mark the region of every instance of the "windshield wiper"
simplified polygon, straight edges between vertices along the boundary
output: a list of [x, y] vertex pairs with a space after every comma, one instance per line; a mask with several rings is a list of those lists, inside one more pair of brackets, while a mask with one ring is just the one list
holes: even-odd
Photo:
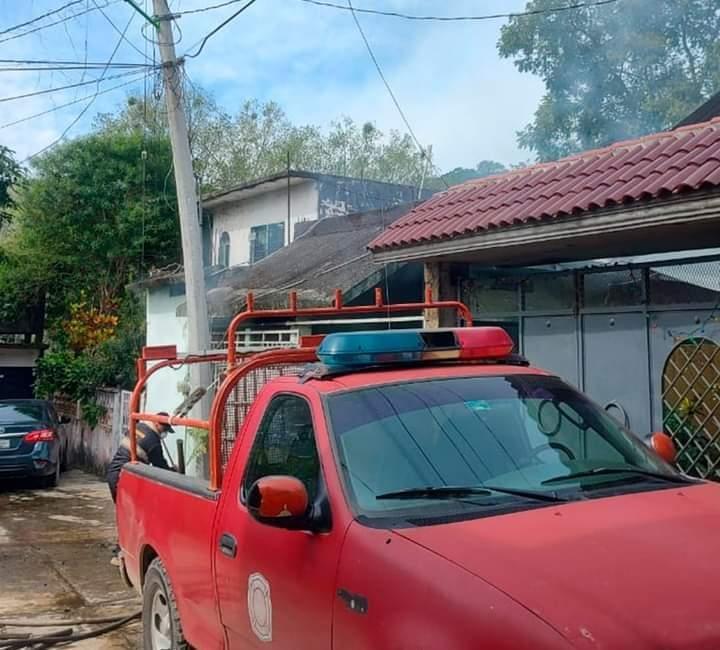
[[550, 502], [564, 502], [568, 500], [555, 495], [520, 489], [500, 487], [482, 484], [475, 486], [430, 486], [415, 488], [410, 488], [376, 495], [375, 499], [413, 499], [418, 498], [441, 499], [445, 498], [450, 499], [459, 497], [459, 498], [476, 495], [490, 496], [494, 493], [506, 494], [536, 500]]
[[623, 468], [615, 467], [598, 467], [575, 472], [550, 478], [542, 481], [541, 485], [549, 485], [578, 478], [600, 475], [604, 475], [626, 473], [648, 477], [674, 483], [695, 483], [695, 480], [679, 475], [673, 475], [632, 467]]

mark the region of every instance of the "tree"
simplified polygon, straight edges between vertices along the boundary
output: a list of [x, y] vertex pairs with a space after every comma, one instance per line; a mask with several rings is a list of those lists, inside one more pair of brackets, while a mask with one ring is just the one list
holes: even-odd
[[[545, 82], [546, 92], [535, 113], [533, 122], [517, 135], [520, 145], [534, 152], [539, 160], [553, 159], [581, 150], [605, 145], [614, 141], [668, 128], [679, 121], [720, 88], [720, 14], [716, 0], [626, 0], [598, 7], [512, 18], [502, 29], [498, 46], [501, 56], [513, 59], [518, 70], [539, 75]], [[532, 0], [527, 3], [526, 10], [545, 10], [557, 5], [556, 0]]]
[[10, 188], [22, 177], [22, 169], [13, 156], [14, 152], [6, 147], [0, 145], [0, 227], [5, 223], [9, 221], [13, 204], [13, 199], [10, 193]]
[[[195, 169], [206, 190], [219, 189], [284, 171], [288, 164], [288, 153], [292, 168], [323, 173], [345, 175], [397, 183], [419, 184], [424, 174], [432, 172], [409, 136], [392, 130], [386, 135], [370, 122], [359, 124], [348, 117], [343, 117], [331, 123], [327, 131], [313, 125], [297, 125], [292, 123], [282, 108], [276, 102], [246, 101], [234, 115], [220, 109], [209, 94], [193, 84], [186, 96], [186, 107]], [[163, 135], [167, 133], [166, 117], [161, 103], [154, 98], [146, 104], [139, 98], [131, 97], [119, 113], [101, 115], [96, 121], [96, 127], [100, 132]]]
[[27, 292], [47, 291], [49, 317], [66, 315], [72, 302], [80, 300], [83, 291], [90, 297], [91, 307], [103, 307], [117, 299], [128, 282], [150, 268], [161, 266], [180, 260], [179, 232], [169, 142], [163, 137], [144, 138], [138, 134], [107, 133], [80, 138], [58, 146], [34, 161], [34, 175], [18, 187], [12, 225], [4, 242], [5, 263], [0, 271], [0, 293], [4, 286], [19, 285]]
[[446, 173], [439, 176], [432, 177], [428, 182], [427, 186], [431, 189], [438, 191], [450, 186], [456, 185], [467, 181], [501, 173], [508, 170], [505, 166], [497, 161], [487, 160], [482, 160], [473, 168], [457, 167]]

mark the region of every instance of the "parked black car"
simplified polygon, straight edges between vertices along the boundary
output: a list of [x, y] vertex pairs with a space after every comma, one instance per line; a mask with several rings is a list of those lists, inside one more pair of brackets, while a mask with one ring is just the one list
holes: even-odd
[[58, 417], [53, 405], [45, 400], [27, 399], [23, 400], [0, 400], [0, 477], [36, 477], [47, 487], [57, 486], [61, 470], [67, 459], [67, 440], [62, 431], [60, 425], [66, 423], [68, 419]]

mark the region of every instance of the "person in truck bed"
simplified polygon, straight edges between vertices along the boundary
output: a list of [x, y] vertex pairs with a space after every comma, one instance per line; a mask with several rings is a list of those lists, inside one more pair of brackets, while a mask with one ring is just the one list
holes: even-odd
[[[139, 422], [136, 429], [137, 437], [137, 461], [165, 469], [172, 469], [163, 454], [162, 441], [166, 436], [175, 430], [168, 424]], [[108, 467], [106, 477], [113, 501], [116, 502], [118, 480], [123, 466], [131, 460], [130, 445], [130, 439], [125, 435]], [[167, 412], [158, 412], [157, 415], [168, 416]]]
[[[167, 424], [139, 422], [136, 427], [137, 443], [137, 461], [165, 469], [173, 469], [164, 456], [162, 442], [169, 432], [175, 432], [171, 425]], [[108, 467], [106, 478], [114, 504], [117, 497], [117, 487], [122, 469], [125, 465], [131, 461], [130, 440], [128, 436], [124, 436]], [[120, 565], [119, 555], [120, 547], [116, 544], [113, 550], [112, 564], [116, 566]], [[157, 415], [169, 416], [167, 412], [158, 412]]]

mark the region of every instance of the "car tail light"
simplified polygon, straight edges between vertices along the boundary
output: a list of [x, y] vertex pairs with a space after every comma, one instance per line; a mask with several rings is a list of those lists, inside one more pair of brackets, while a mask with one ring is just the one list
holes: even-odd
[[41, 429], [43, 430], [38, 430], [27, 433], [24, 437], [24, 441], [30, 443], [43, 442], [47, 442], [55, 440], [55, 435], [53, 431], [48, 429]]

